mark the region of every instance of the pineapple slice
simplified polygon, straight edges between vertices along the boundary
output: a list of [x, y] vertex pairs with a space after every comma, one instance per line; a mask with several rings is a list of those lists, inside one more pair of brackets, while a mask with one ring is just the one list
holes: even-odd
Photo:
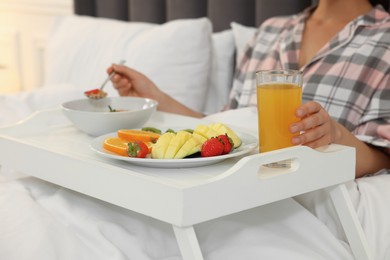
[[152, 158], [159, 159], [163, 159], [168, 146], [171, 140], [175, 135], [175, 134], [171, 132], [167, 132], [160, 136], [156, 143], [152, 145], [152, 152], [151, 154]]

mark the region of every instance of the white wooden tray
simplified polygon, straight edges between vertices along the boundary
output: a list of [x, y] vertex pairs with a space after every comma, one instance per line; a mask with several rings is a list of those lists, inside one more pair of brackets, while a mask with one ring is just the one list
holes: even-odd
[[[90, 149], [90, 143], [94, 138], [75, 129], [64, 117], [60, 109], [37, 112], [24, 121], [12, 126], [0, 128], [0, 164], [11, 166], [23, 172], [42, 179], [168, 223], [173, 225], [184, 259], [203, 259], [192, 225], [223, 216], [263, 205], [311, 191], [329, 187], [341, 187], [338, 185], [355, 178], [355, 152], [353, 148], [337, 145], [332, 145], [316, 150], [301, 146], [288, 148], [263, 154], [253, 153], [248, 156], [231, 158], [213, 165], [191, 168], [161, 169], [133, 165], [129, 163], [100, 156]], [[356, 247], [357, 253], [367, 258], [368, 252], [361, 229], [347, 196], [342, 188], [335, 191], [338, 201], [343, 200], [338, 207], [342, 211], [341, 221], [349, 224], [345, 231], [355, 239], [350, 241], [352, 248]], [[187, 117], [158, 112], [146, 123], [151, 126], [169, 127], [178, 123], [187, 126], [194, 126], [205, 121]], [[271, 169], [263, 165], [286, 159], [293, 159], [293, 167], [289, 169]]]

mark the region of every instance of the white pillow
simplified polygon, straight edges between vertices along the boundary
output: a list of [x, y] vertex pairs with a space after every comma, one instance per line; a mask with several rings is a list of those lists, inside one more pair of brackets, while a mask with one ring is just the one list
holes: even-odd
[[231, 22], [231, 27], [233, 31], [234, 39], [236, 47], [236, 64], [239, 64], [249, 42], [253, 38], [255, 34], [257, 29], [254, 27], [245, 26], [241, 24], [235, 22]]
[[206, 114], [209, 114], [221, 111], [227, 104], [232, 83], [234, 70], [234, 63], [235, 59], [234, 55], [235, 51], [235, 44], [232, 29], [212, 34], [212, 66], [211, 70], [210, 83], [207, 94], [206, 102], [204, 110]]
[[[206, 92], [208, 84], [211, 59], [211, 35], [212, 27], [210, 21], [206, 18], [176, 20], [162, 25], [133, 22], [126, 22], [102, 18], [96, 18], [80, 16], [64, 16], [57, 19], [50, 36], [46, 53], [45, 74], [45, 86], [49, 86], [54, 84], [67, 83], [74, 85], [82, 91], [99, 87], [107, 76], [106, 71], [107, 67], [125, 58], [127, 65], [145, 74], [159, 86], [162, 90], [193, 109], [203, 111]], [[117, 95], [110, 82], [105, 88], [109, 95]]]

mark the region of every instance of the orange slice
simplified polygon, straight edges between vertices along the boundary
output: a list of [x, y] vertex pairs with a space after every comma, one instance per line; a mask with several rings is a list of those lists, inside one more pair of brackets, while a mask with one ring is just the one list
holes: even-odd
[[134, 129], [121, 129], [117, 131], [117, 133], [118, 137], [130, 142], [138, 141], [149, 142], [155, 143], [160, 136], [161, 135], [153, 132], [152, 132]]
[[128, 145], [128, 141], [125, 140], [117, 137], [109, 137], [105, 139], [103, 143], [103, 148], [107, 150], [116, 154], [124, 156], [128, 156], [127, 151]]

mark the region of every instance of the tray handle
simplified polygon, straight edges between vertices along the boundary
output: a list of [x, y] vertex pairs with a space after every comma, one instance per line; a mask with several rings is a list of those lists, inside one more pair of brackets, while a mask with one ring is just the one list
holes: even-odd
[[[209, 179], [206, 183], [202, 183], [183, 190], [184, 197], [183, 201], [185, 218], [182, 224], [183, 226], [208, 220], [244, 210], [249, 209], [305, 193], [343, 183], [355, 179], [355, 148], [333, 144], [319, 149], [314, 149], [304, 146], [296, 146], [265, 153], [250, 155], [242, 158], [232, 167], [221, 174]], [[292, 167], [285, 169], [276, 169], [263, 166], [268, 163], [292, 159]]]
[[64, 115], [60, 108], [54, 108], [50, 109], [36, 111], [26, 118], [20, 121], [13, 125], [2, 127], [0, 127], [0, 134], [11, 135], [19, 135], [28, 133], [29, 134], [34, 134], [48, 132], [51, 125], [55, 124], [56, 119], [63, 119]]
[[[270, 152], [250, 155], [242, 158], [232, 167], [223, 173], [211, 179], [206, 183], [194, 188], [206, 191], [218, 190], [228, 196], [239, 193], [245, 196], [258, 196], [265, 193], [268, 195], [278, 193], [292, 194], [299, 191], [306, 192], [355, 179], [355, 148], [346, 146], [333, 144], [315, 150], [305, 146], [298, 146], [286, 148]], [[266, 167], [265, 164], [281, 161], [291, 159], [292, 163], [290, 168], [275, 169]]]
[[[341, 167], [341, 165], [349, 165], [348, 170], [352, 170], [351, 179], [354, 179], [354, 168], [355, 164], [354, 153], [355, 153], [354, 148], [341, 145], [334, 144], [315, 149], [304, 146], [298, 146], [286, 148], [270, 152], [254, 154], [243, 158], [239, 161], [229, 170], [216, 178], [225, 178], [231, 175], [237, 174], [244, 175], [249, 175], [257, 179], [266, 179], [282, 175], [297, 173], [299, 174], [313, 171], [318, 172], [341, 169], [346, 167]], [[286, 160], [291, 160], [291, 167], [281, 168], [276, 168], [268, 167], [265, 165]]]

